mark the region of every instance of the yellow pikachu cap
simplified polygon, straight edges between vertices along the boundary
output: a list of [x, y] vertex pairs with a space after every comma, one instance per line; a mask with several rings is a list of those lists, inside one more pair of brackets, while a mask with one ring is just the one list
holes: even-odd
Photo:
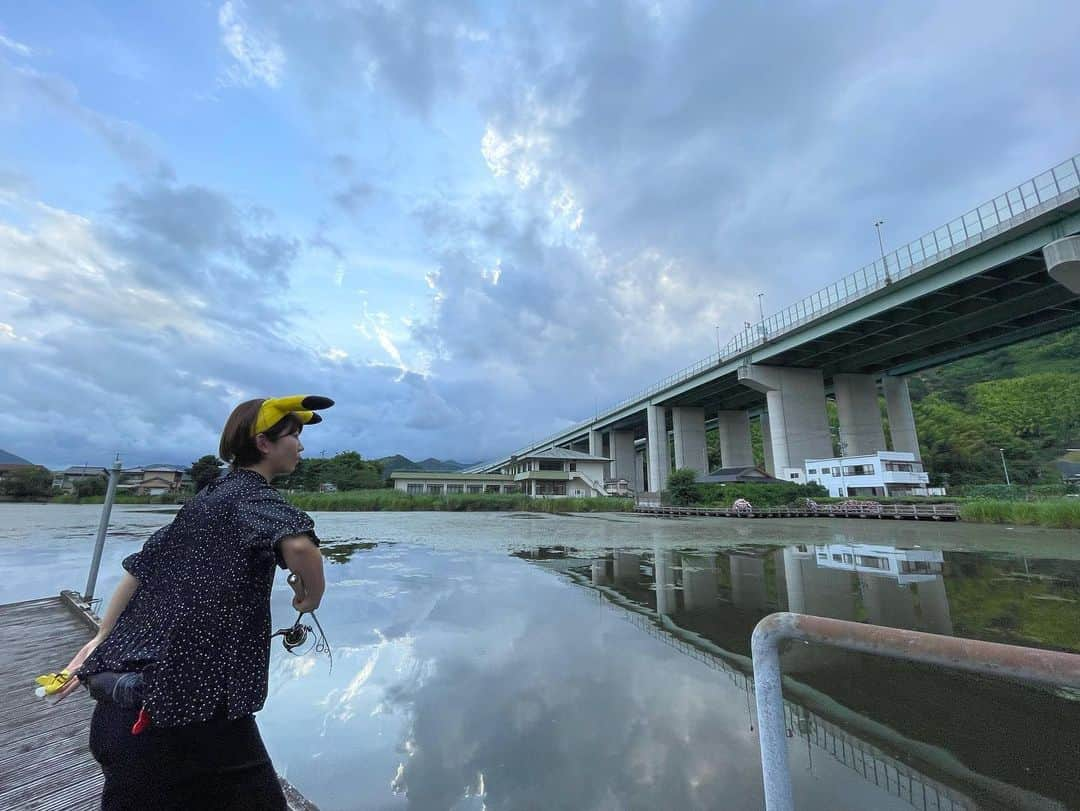
[[322, 421], [322, 417], [313, 410], [325, 409], [334, 405], [334, 400], [326, 397], [309, 395], [293, 395], [284, 397], [266, 399], [261, 406], [251, 432], [252, 436], [266, 431], [287, 415], [292, 414], [300, 420], [302, 424], [315, 424]]

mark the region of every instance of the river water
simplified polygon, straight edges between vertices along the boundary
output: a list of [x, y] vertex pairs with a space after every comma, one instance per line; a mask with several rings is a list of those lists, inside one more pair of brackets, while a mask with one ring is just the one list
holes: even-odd
[[[946, 524], [863, 521], [668, 520], [620, 515], [563, 516], [475, 513], [315, 513], [327, 561], [328, 591], [318, 615], [333, 647], [333, 671], [325, 654], [292, 655], [274, 646], [269, 698], [258, 720], [276, 767], [325, 811], [337, 809], [755, 809], [763, 806], [748, 656], [750, 630], [767, 612], [789, 610], [952, 635], [1080, 652], [1080, 533]], [[799, 809], [1080, 808], [1080, 695], [796, 644], [784, 653], [792, 776]], [[0, 504], [0, 603], [33, 598], [84, 587], [100, 506]], [[173, 515], [169, 509], [117, 507], [105, 551], [97, 594], [108, 596], [121, 574], [120, 561]], [[272, 598], [275, 628], [291, 623], [290, 590], [280, 575]]]

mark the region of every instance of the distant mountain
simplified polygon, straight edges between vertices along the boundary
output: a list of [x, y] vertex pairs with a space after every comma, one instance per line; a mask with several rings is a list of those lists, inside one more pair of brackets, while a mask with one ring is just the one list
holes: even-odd
[[32, 465], [33, 463], [23, 458], [0, 449], [0, 464], [11, 465]]
[[469, 466], [469, 464], [460, 463], [454, 460], [441, 460], [433, 458], [428, 458], [419, 462], [415, 462], [397, 453], [397, 455], [376, 459], [382, 466], [384, 478], [389, 478], [390, 474], [397, 471], [456, 472]]

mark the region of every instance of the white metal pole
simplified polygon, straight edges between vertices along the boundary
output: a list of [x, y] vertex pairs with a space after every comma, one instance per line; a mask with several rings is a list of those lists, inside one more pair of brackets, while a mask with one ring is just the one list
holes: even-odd
[[101, 559], [111, 511], [115, 497], [121, 466], [121, 462], [118, 456], [110, 471], [108, 486], [99, 523], [92, 561], [86, 586], [83, 597], [84, 602], [89, 604], [93, 597]]
[[1011, 486], [1011, 484], [1004, 454], [1004, 448], [999, 448], [1002, 463], [1007, 486]]

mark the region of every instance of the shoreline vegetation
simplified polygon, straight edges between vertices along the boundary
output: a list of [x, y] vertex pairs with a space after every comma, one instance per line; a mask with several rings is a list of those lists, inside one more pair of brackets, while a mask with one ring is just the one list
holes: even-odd
[[[634, 500], [626, 498], [589, 498], [535, 499], [519, 494], [486, 494], [443, 496], [427, 495], [411, 495], [390, 489], [372, 489], [330, 493], [286, 493], [285, 497], [295, 506], [306, 511], [451, 511], [455, 512], [484, 511], [563, 513], [633, 512]], [[981, 494], [977, 496], [964, 496], [927, 499], [874, 499], [880, 502], [954, 503], [959, 507], [961, 519], [966, 522], [1016, 526], [1028, 526], [1058, 529], [1080, 529], [1080, 498], [1057, 497], [1029, 498], [996, 498]], [[182, 503], [184, 496], [139, 496], [121, 495], [116, 498], [116, 504], [135, 505], [165, 505]], [[62, 496], [49, 499], [25, 500], [40, 503], [73, 504], [102, 504], [103, 496], [82, 497]], [[752, 491], [745, 492], [740, 488], [738, 494], [748, 498], [757, 506], [770, 506], [771, 499], [755, 499]], [[845, 500], [819, 497], [818, 502], [824, 503]], [[694, 506], [721, 506], [712, 503]]]

